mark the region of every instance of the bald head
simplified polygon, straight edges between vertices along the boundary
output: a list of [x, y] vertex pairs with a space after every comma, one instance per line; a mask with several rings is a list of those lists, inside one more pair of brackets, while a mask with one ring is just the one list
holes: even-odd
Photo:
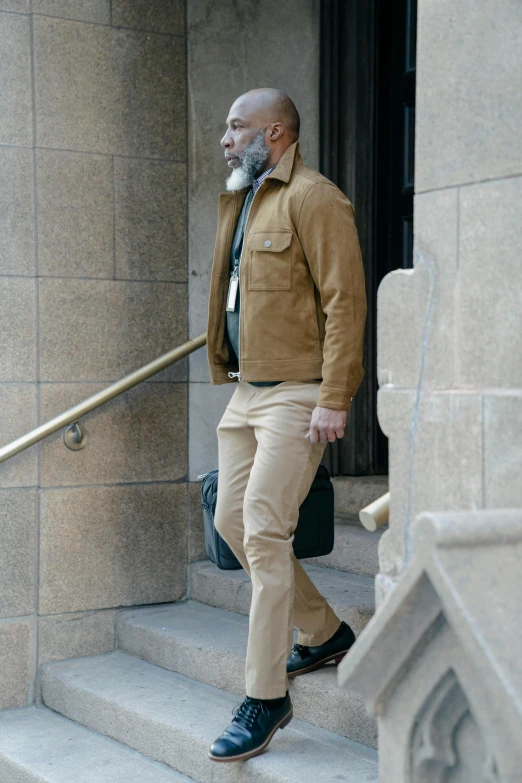
[[288, 136], [291, 144], [299, 137], [300, 125], [300, 119], [299, 114], [294, 103], [288, 95], [280, 90], [273, 88], [258, 88], [249, 91], [240, 96], [234, 103], [231, 109], [231, 113], [235, 110], [242, 111], [259, 119], [261, 125], [266, 125], [272, 123], [281, 123], [284, 127], [285, 132]]
[[299, 134], [300, 118], [294, 103], [284, 92], [274, 88], [258, 88], [247, 92], [237, 98], [230, 109], [226, 122], [227, 130], [221, 140], [221, 144], [225, 151], [225, 157], [232, 172], [227, 181], [227, 189], [239, 189], [249, 184], [254, 176], [258, 176], [266, 170], [276, 165], [287, 148], [297, 141]]

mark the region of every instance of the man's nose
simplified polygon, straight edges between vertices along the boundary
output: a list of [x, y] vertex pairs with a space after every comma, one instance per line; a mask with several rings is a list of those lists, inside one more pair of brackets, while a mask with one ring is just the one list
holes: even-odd
[[227, 131], [223, 137], [222, 138], [220, 143], [223, 148], [227, 149], [232, 146], [232, 141]]

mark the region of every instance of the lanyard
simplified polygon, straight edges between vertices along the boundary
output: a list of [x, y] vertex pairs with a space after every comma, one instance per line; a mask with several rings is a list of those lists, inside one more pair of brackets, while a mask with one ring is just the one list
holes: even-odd
[[234, 252], [234, 264], [232, 273], [234, 277], [238, 277], [238, 271], [241, 254], [244, 238], [244, 232], [252, 200], [255, 194], [252, 188], [248, 193], [246, 197], [246, 204], [244, 212], [243, 228], [241, 240], [237, 245]]
[[[241, 240], [234, 249], [234, 261], [233, 270], [229, 282], [229, 288], [228, 292], [226, 310], [230, 312], [235, 311], [237, 294], [239, 285], [239, 265], [244, 237], [244, 231], [248, 217], [249, 210], [254, 196], [253, 189], [247, 195], [245, 202], [246, 205], [244, 211], [243, 228], [243, 232]], [[246, 203], [248, 199], [249, 203]]]

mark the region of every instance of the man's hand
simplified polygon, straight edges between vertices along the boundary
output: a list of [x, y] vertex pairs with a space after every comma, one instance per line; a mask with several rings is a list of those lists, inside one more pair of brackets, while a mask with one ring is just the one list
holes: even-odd
[[313, 411], [309, 430], [305, 436], [310, 438], [311, 443], [315, 443], [319, 442], [325, 443], [329, 441], [332, 442], [337, 438], [343, 437], [348, 410], [337, 410], [316, 406]]

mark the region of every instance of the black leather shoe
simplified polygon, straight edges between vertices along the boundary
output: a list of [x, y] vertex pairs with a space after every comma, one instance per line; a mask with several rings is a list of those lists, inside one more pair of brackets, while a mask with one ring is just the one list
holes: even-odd
[[288, 692], [284, 702], [280, 709], [270, 710], [260, 701], [247, 696], [242, 703], [233, 709], [235, 716], [230, 724], [224, 731], [212, 744], [208, 755], [211, 760], [225, 762], [247, 759], [263, 752], [278, 728], [282, 729], [289, 723], [293, 716], [293, 706]]
[[340, 623], [343, 631], [335, 641], [329, 640], [318, 646], [305, 646], [297, 643], [293, 645], [291, 652], [286, 665], [288, 677], [291, 678], [314, 670], [322, 667], [331, 661], [338, 665], [355, 641], [355, 636], [352, 630], [348, 624], [343, 621]]

